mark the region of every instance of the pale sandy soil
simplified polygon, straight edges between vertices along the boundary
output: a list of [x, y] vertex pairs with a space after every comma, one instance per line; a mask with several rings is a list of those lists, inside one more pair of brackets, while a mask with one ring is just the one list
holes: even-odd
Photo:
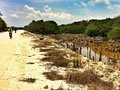
[[[9, 39], [8, 34], [8, 32], [0, 33], [0, 90], [44, 90], [44, 88], [47, 84], [48, 85], [48, 89], [46, 90], [50, 89], [50, 87], [58, 88], [61, 84], [61, 83], [65, 83], [62, 81], [51, 81], [46, 79], [42, 73], [46, 71], [46, 69], [43, 62], [39, 62], [40, 58], [44, 57], [42, 56], [38, 49], [33, 49], [31, 45], [32, 44], [31, 42], [32, 38], [30, 37], [26, 37], [21, 35], [19, 35], [25, 31], [17, 31], [16, 35], [13, 31], [13, 39]], [[34, 78], [36, 79], [35, 83], [30, 83], [19, 81], [20, 80], [24, 78]], [[34, 64], [25, 64], [28, 62], [34, 62]]]

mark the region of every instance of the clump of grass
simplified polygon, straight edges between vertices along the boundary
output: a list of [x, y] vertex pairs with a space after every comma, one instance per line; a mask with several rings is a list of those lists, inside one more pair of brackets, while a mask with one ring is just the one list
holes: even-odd
[[47, 48], [45, 49], [41, 48], [40, 51], [43, 52], [47, 52], [53, 50], [51, 48]]
[[65, 78], [61, 75], [58, 75], [56, 71], [52, 71], [50, 72], [46, 72], [42, 73], [47, 77], [47, 79], [53, 80], [51, 81], [58, 80], [63, 80]]
[[80, 54], [78, 53], [71, 53], [67, 52], [69, 53], [71, 57], [76, 57], [76, 58], [80, 57]]
[[29, 37], [34, 36], [29, 32], [25, 32], [21, 34], [21, 35]]
[[46, 57], [41, 60], [46, 61], [54, 63], [52, 65], [63, 67], [67, 67], [70, 61], [67, 59], [61, 56], [48, 56], [50, 57]]
[[21, 81], [29, 83], [35, 83], [36, 79], [34, 78], [23, 78], [18, 80]]
[[113, 90], [113, 83], [112, 82], [108, 82], [101, 80], [99, 76], [93, 73], [93, 71], [89, 70], [90, 71], [86, 71], [82, 73], [80, 72], [73, 72], [67, 73], [67, 74], [66, 78], [67, 76], [66, 81], [69, 83], [80, 84], [84, 85], [88, 85], [89, 89], [90, 90]]
[[[57, 88], [59, 89], [55, 89], [51, 88], [51, 90], [65, 90], [61, 87]], [[69, 89], [68, 88], [68, 90], [69, 90]]]
[[52, 45], [52, 42], [49, 40], [33, 40], [36, 44], [35, 43], [34, 48], [46, 47]]
[[34, 62], [27, 62], [27, 64], [34, 64]]
[[63, 67], [67, 67], [70, 61], [71, 60], [69, 60], [63, 56], [67, 55], [65, 54], [67, 53], [61, 50], [51, 49], [53, 50], [48, 51], [48, 53], [44, 55], [47, 56], [41, 60], [50, 62], [54, 63], [52, 65]]
[[76, 59], [72, 61], [73, 63], [73, 68], [80, 68], [81, 66], [81, 60], [77, 59]]
[[67, 54], [65, 51], [54, 49], [50, 50], [46, 55], [47, 56], [66, 56]]
[[36, 40], [31, 40], [36, 43], [40, 42], [40, 40], [38, 39], [34, 39]]

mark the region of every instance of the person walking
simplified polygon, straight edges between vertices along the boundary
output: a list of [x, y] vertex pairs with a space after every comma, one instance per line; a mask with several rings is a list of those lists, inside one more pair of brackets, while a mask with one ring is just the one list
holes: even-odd
[[15, 27], [15, 34], [17, 30]]
[[8, 30], [10, 39], [12, 38], [12, 33], [13, 31], [11, 27], [10, 26]]

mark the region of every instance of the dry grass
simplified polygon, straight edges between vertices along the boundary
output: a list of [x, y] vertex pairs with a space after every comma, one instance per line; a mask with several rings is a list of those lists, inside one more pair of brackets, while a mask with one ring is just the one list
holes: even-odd
[[18, 80], [21, 81], [29, 83], [35, 83], [36, 79], [34, 78], [23, 78]]
[[34, 62], [28, 62], [25, 64], [34, 64]]
[[70, 61], [71, 60], [65, 59], [67, 58], [63, 57], [67, 55], [66, 52], [59, 50], [53, 49], [49, 51], [47, 52], [49, 53], [45, 54], [46, 57], [41, 60], [51, 62], [53, 62], [52, 66], [53, 65], [63, 67], [67, 67]]
[[21, 35], [29, 37], [34, 36], [29, 32], [25, 32], [21, 34]]
[[89, 89], [90, 90], [113, 90], [113, 83], [109, 82], [108, 82], [101, 80], [99, 76], [93, 73], [93, 71], [86, 71], [82, 73], [80, 72], [75, 72], [67, 73], [67, 74], [66, 78], [67, 76], [66, 81], [69, 83], [80, 84], [84, 85], [88, 85]]
[[40, 48], [40, 52], [48, 52], [52, 50], [52, 48], [45, 48], [47, 49]]
[[58, 80], [63, 80], [65, 78], [61, 75], [58, 75], [56, 71], [52, 71], [50, 72], [46, 72], [42, 73], [47, 77], [47, 79], [53, 80], [51, 81]]
[[[57, 88], [59, 89], [52, 89], [51, 87], [51, 90], [65, 90], [61, 87]], [[68, 88], [68, 90], [69, 90], [69, 89]]]
[[34, 40], [32, 41], [36, 43], [34, 46], [34, 48], [37, 48], [50, 46], [52, 45], [52, 42], [49, 40]]
[[46, 57], [42, 59], [44, 61], [53, 62], [52, 66], [53, 65], [63, 67], [67, 67], [70, 61], [61, 56], [48, 56], [50, 57]]
[[66, 56], [68, 54], [66, 52], [58, 49], [53, 49], [49, 51], [46, 55], [47, 56]]

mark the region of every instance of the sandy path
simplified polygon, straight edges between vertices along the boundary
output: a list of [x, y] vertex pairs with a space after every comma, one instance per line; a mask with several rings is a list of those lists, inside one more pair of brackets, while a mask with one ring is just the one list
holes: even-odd
[[[0, 33], [0, 90], [44, 90], [44, 88], [47, 84], [49, 86], [48, 89], [50, 90], [50, 87], [54, 87], [58, 88], [62, 82], [63, 81], [51, 81], [46, 79], [42, 73], [46, 71], [43, 61], [41, 64], [40, 59], [40, 58], [44, 57], [40, 54], [39, 50], [35, 49], [34, 50], [31, 46], [31, 37], [27, 37], [20, 35], [20, 34], [25, 31], [17, 31], [17, 34], [13, 33], [13, 39], [9, 39], [8, 34], [8, 32]], [[34, 83], [30, 83], [19, 81], [19, 80], [23, 78], [35, 78], [36, 80], [36, 82]], [[35, 64], [25, 64], [28, 62], [32, 62]], [[39, 57], [39, 61], [38, 59]]]
[[[31, 54], [30, 51], [30, 46], [29, 48], [30, 42], [30, 38], [21, 36], [20, 33], [24, 32], [23, 31], [19, 31], [19, 32], [16, 33], [18, 34], [14, 34], [13, 32], [13, 39], [10, 40], [8, 36], [8, 33], [7, 32], [3, 33], [0, 33], [0, 90], [17, 90], [21, 89], [22, 90], [24, 88], [22, 84], [20, 84], [24, 82], [19, 82], [18, 80], [25, 75], [28, 70], [25, 69], [27, 69], [26, 67], [26, 63], [28, 59], [29, 61], [29, 57], [27, 57]], [[26, 90], [25, 88], [24, 90]]]
[[30, 40], [21, 36], [20, 37], [20, 33], [24, 32], [23, 31], [19, 31], [19, 32], [16, 33], [18, 34], [14, 34], [13, 32], [13, 39], [9, 39], [8, 34], [8, 32], [0, 33], [0, 90], [16, 90], [11, 88], [12, 86], [14, 89], [13, 85], [15, 85], [13, 81], [15, 81], [12, 79], [16, 78], [16, 80], [18, 79], [21, 74], [22, 74], [25, 69], [24, 66], [25, 68], [25, 62], [26, 62], [25, 60], [28, 55], [28, 49], [27, 45], [29, 45]]

